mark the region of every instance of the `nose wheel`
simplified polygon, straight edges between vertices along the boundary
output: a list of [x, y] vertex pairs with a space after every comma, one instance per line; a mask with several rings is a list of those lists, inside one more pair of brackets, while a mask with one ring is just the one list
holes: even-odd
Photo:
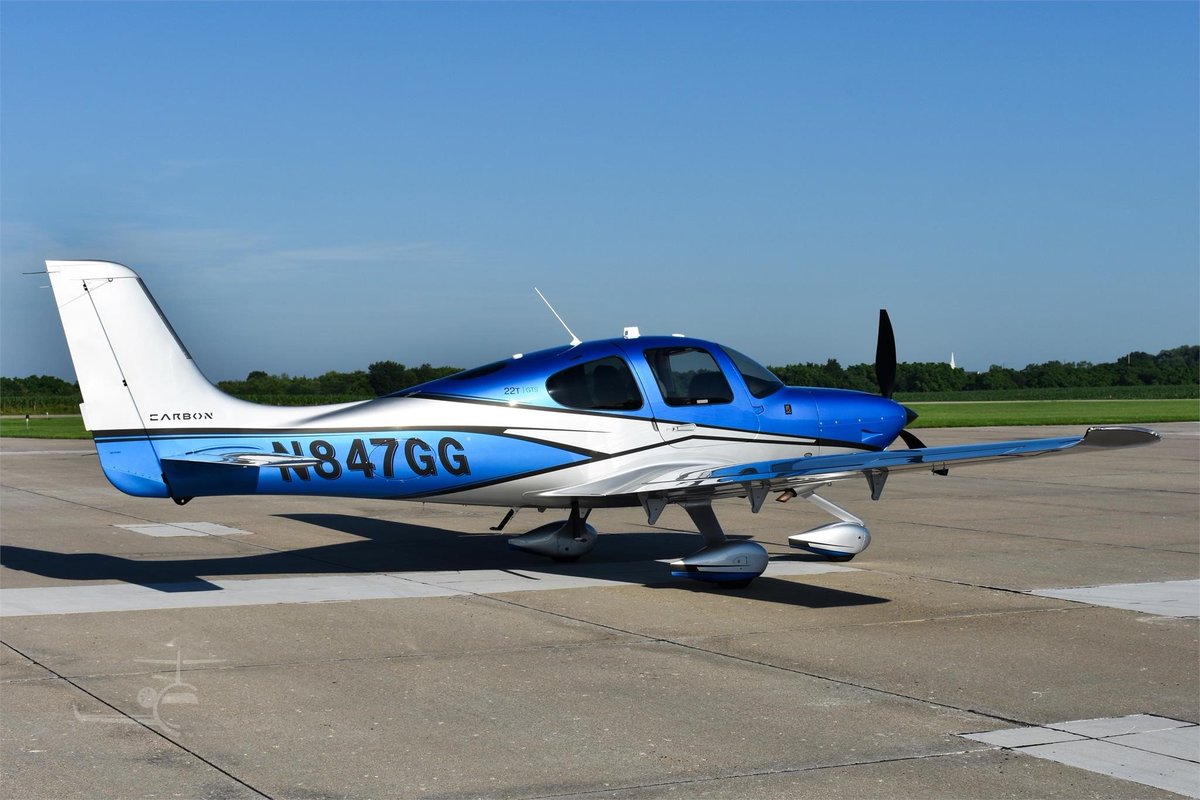
[[823, 556], [832, 562], [848, 562], [868, 547], [871, 540], [871, 536], [863, 521], [838, 505], [810, 491], [804, 497], [840, 519], [842, 521], [827, 524], [802, 533], [793, 535], [788, 537], [789, 546], [802, 549]]

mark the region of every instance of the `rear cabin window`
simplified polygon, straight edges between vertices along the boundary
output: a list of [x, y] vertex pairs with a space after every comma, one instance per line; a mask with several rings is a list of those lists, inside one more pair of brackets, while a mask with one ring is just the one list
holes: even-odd
[[[460, 381], [466, 381], [496, 373], [510, 365], [510, 359], [491, 363], [446, 376], [445, 380]], [[410, 386], [386, 395], [388, 397], [404, 397], [420, 392], [422, 387], [429, 382], [424, 382], [415, 386]]]
[[580, 364], [554, 374], [547, 381], [547, 392], [554, 401], [567, 408], [589, 410], [635, 410], [641, 408], [643, 400], [633, 375], [626, 363], [619, 357], [612, 356]]
[[704, 350], [692, 347], [650, 349], [645, 351], [646, 358], [654, 374], [665, 401], [668, 405], [677, 406], [730, 403], [734, 399], [730, 385], [711, 354]]
[[453, 374], [448, 376], [450, 379], [459, 381], [472, 379], [492, 374], [504, 369], [511, 362], [504, 360], [477, 367]]

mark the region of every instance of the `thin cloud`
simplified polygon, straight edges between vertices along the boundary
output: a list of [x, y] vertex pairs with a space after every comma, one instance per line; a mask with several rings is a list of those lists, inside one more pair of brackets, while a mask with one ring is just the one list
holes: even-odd
[[[208, 276], [258, 278], [328, 269], [335, 266], [370, 267], [419, 264], [442, 267], [462, 262], [465, 256], [461, 250], [438, 242], [388, 242], [384, 241], [319, 244], [303, 247], [282, 247], [276, 234], [224, 227], [153, 227], [145, 225], [116, 225], [96, 231], [77, 233], [67, 237], [53, 235], [35, 225], [19, 223], [4, 223], [7, 249], [27, 252], [35, 249], [43, 251], [42, 258], [111, 258], [138, 269], [155, 268], [182, 270], [203, 269]], [[19, 246], [20, 241], [39, 247]]]
[[331, 245], [279, 250], [265, 255], [270, 260], [327, 265], [333, 263], [351, 264], [406, 263], [422, 263], [443, 265], [461, 260], [462, 252], [434, 242], [399, 243], [375, 242], [344, 245]]

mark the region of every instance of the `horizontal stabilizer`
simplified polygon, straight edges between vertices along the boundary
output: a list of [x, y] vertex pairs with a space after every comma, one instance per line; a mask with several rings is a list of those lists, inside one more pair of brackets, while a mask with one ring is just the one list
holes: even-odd
[[314, 467], [321, 463], [319, 459], [311, 457], [278, 453], [250, 452], [198, 452], [161, 458], [164, 464], [171, 462], [194, 464], [223, 465], [242, 467], [266, 467], [287, 468]]

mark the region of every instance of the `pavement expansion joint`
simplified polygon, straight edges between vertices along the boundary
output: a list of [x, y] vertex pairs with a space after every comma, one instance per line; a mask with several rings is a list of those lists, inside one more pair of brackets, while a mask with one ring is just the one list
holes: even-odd
[[967, 755], [976, 751], [972, 749], [960, 749], [889, 758], [871, 759], [797, 767], [733, 772], [705, 778], [687, 779], [620, 786], [606, 786], [600, 789], [557, 793], [531, 796], [524, 800], [551, 800], [564, 797], [609, 796], [615, 793], [675, 787], [697, 787], [722, 781], [809, 773], [848, 768], [922, 761]]
[[1194, 723], [1154, 715], [1138, 714], [1121, 717], [1080, 720], [1030, 727], [1003, 729], [961, 735], [967, 739], [1194, 798], [1200, 798], [1200, 726]]
[[3, 484], [0, 488], [13, 491], [20, 492], [49, 500], [59, 502], [94, 511], [115, 516], [138, 520], [143, 523], [152, 524], [157, 521], [136, 515], [101, 507], [95, 506], [55, 494], [50, 494], [33, 490], [28, 488]]
[[1027, 533], [999, 530], [992, 528], [975, 528], [952, 525], [931, 523], [920, 523], [921, 527], [942, 531], [948, 531], [969, 534], [979, 534], [1001, 536], [1027, 540], [1035, 538], [1040, 541], [1053, 542], [1060, 542], [1072, 545], [1084, 545], [1125, 550], [1157, 552], [1178, 552], [1194, 556], [1195, 554], [1188, 551], [1138, 544], [1125, 544], [1109, 542], [1091, 541], [1058, 536], [1054, 536], [1043, 533], [1033, 536]]
[[1200, 618], [1200, 580], [1169, 581], [1031, 590], [1025, 594], [1058, 599], [1076, 603], [1130, 610], [1149, 615], [1182, 618]]
[[674, 638], [648, 635], [629, 629], [593, 622], [557, 612], [525, 605], [514, 601], [497, 597], [491, 599], [531, 611], [573, 621], [585, 625], [642, 638], [653, 643], [662, 644], [770, 670], [808, 677], [818, 680], [932, 708], [952, 711], [1014, 724], [1022, 724], [1018, 721], [988, 712], [962, 708], [952, 705], [851, 681], [828, 676], [704, 647], [686, 640], [686, 637]]
[[273, 800], [270, 795], [266, 794], [212, 761], [200, 753], [118, 707], [84, 686], [76, 679], [63, 674], [26, 653], [5, 643], [6, 647], [49, 673], [52, 680], [59, 680], [92, 699], [118, 716], [128, 720], [130, 725], [134, 725], [209, 767], [262, 798]]
[[[1136, 611], [1143, 614], [1186, 619], [1200, 617], [1200, 580], [1185, 580], [1044, 589], [1016, 589], [943, 578], [925, 578], [930, 581], [1026, 596], [1034, 596], [1071, 602], [1082, 606], [1115, 608]], [[1033, 609], [1029, 611], [1056, 612], [1073, 610], [1069, 608]]]

